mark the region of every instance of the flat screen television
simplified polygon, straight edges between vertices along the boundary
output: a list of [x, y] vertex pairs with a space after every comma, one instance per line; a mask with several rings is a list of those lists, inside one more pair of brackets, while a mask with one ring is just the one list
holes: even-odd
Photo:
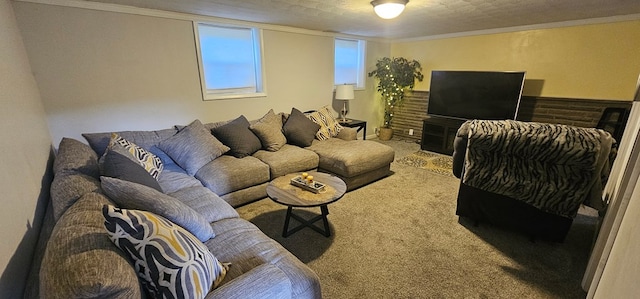
[[516, 119], [525, 78], [525, 71], [506, 72], [502, 71], [457, 71], [433, 70], [431, 76], [428, 105], [428, 115], [432, 116], [453, 118], [466, 120], [471, 119], [482, 119], [495, 120]]

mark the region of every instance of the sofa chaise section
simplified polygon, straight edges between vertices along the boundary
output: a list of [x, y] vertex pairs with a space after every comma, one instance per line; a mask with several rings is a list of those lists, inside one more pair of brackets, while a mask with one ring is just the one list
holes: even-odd
[[333, 173], [345, 181], [348, 190], [352, 190], [382, 178], [388, 176], [390, 172], [390, 164], [394, 161], [395, 154], [394, 150], [389, 146], [376, 142], [368, 140], [344, 140], [337, 138], [332, 138], [324, 141], [315, 140], [309, 148], [320, 156], [318, 171]]

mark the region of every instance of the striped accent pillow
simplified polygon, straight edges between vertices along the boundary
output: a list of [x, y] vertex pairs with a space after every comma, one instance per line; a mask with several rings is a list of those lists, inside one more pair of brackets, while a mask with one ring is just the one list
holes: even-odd
[[114, 133], [112, 133], [110, 141], [106, 151], [105, 152], [105, 156], [111, 149], [126, 155], [129, 158], [138, 163], [153, 177], [157, 180], [159, 175], [163, 169], [163, 164], [161, 159], [152, 153]]
[[329, 106], [325, 106], [320, 109], [314, 112], [305, 115], [320, 126], [320, 128], [316, 134], [316, 138], [319, 140], [325, 140], [337, 136], [340, 131], [343, 127], [339, 123], [334, 116]]
[[146, 211], [121, 209], [110, 205], [104, 205], [102, 210], [105, 220], [104, 224], [111, 241], [127, 255], [132, 262], [144, 286], [152, 298], [203, 298], [224, 279], [229, 265], [220, 263], [204, 244], [186, 230], [162, 217]]

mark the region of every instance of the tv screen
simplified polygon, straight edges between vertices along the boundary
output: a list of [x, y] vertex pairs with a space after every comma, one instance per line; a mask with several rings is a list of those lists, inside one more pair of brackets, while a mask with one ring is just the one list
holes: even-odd
[[525, 72], [480, 71], [453, 71], [433, 70], [431, 76], [428, 105], [428, 114], [432, 116], [438, 116], [462, 119], [477, 119], [500, 120], [516, 118], [525, 78]]

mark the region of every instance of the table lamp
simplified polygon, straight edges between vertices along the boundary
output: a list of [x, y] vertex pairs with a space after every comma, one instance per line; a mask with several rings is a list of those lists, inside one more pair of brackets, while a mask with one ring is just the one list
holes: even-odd
[[340, 122], [347, 122], [349, 121], [345, 118], [348, 113], [347, 105], [347, 101], [354, 99], [354, 86], [352, 85], [345, 84], [341, 85], [337, 85], [336, 87], [335, 98], [337, 100], [342, 100], [343, 102], [343, 107], [341, 111], [341, 118]]

